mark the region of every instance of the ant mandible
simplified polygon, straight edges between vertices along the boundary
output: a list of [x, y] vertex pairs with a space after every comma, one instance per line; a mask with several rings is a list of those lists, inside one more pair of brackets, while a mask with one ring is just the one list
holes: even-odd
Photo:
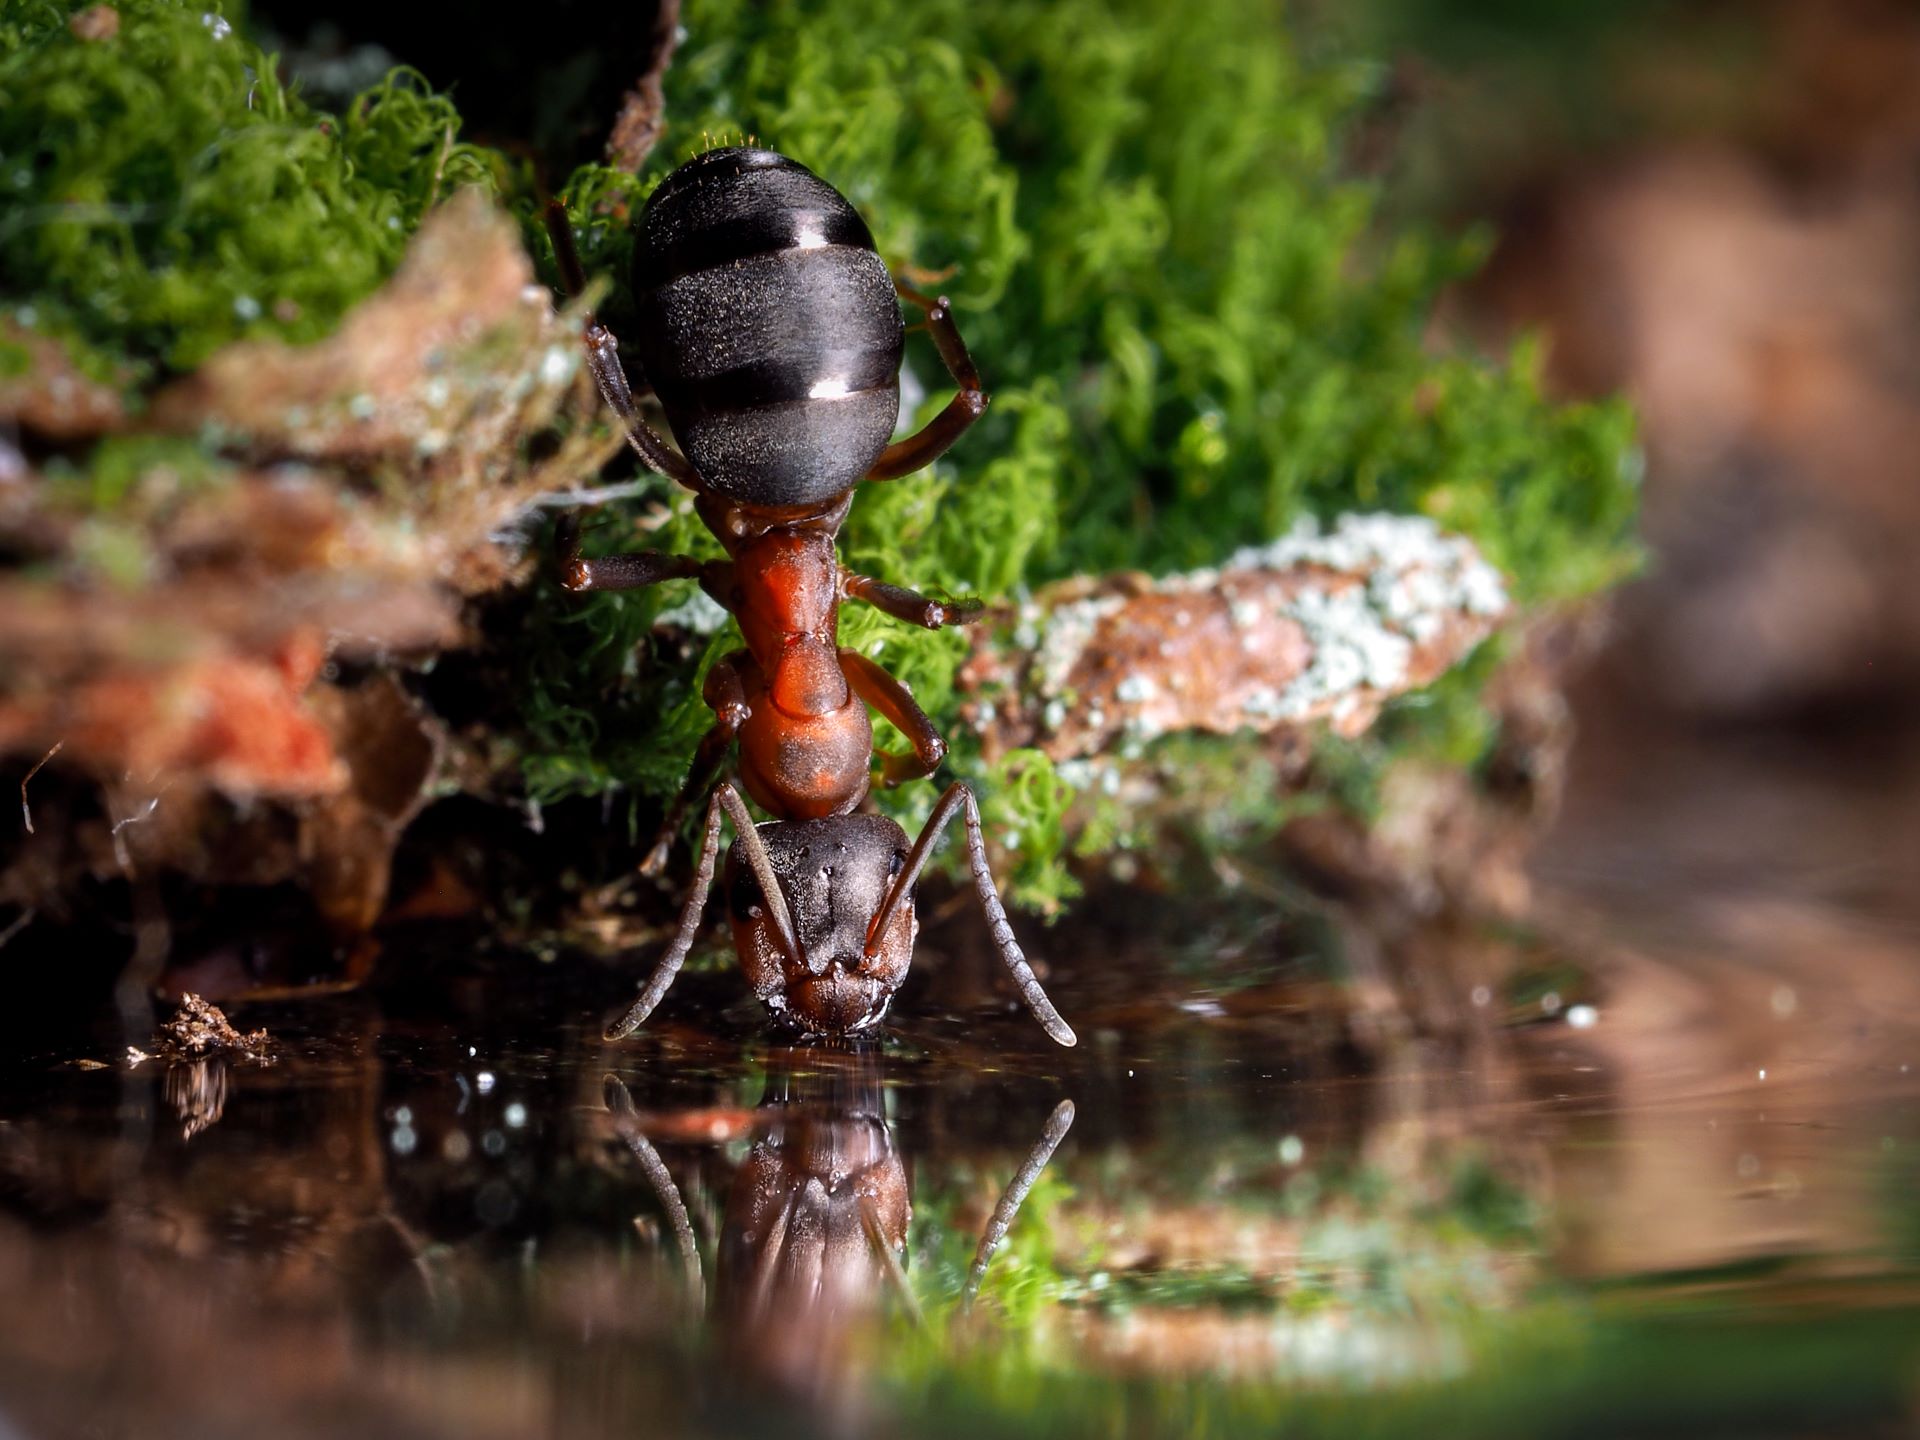
[[[696, 493], [696, 511], [728, 555], [715, 561], [651, 551], [585, 559], [571, 518], [558, 528], [563, 584], [572, 591], [627, 590], [690, 578], [736, 617], [746, 645], [711, 666], [702, 695], [716, 716], [641, 868], [656, 874], [683, 815], [709, 789], [699, 860], [674, 939], [634, 1004], [605, 1033], [616, 1040], [640, 1026], [663, 997], [693, 944], [713, 877], [723, 811], [737, 831], [722, 879], [736, 950], [752, 987], [769, 1008], [809, 1034], [845, 1035], [880, 1021], [909, 968], [917, 929], [914, 888], [934, 844], [956, 814], [963, 814], [973, 882], [998, 950], [1029, 1009], [1058, 1044], [1076, 1043], [1017, 945], [989, 869], [977, 801], [964, 781], [946, 788], [916, 843], [889, 817], [853, 813], [871, 788], [871, 705], [910, 740], [911, 755], [879, 754], [882, 785], [930, 776], [944, 759], [946, 744], [906, 687], [869, 658], [837, 644], [838, 603], [850, 597], [929, 630], [978, 618], [978, 602], [944, 603], [844, 568], [835, 545], [858, 482], [900, 478], [933, 462], [985, 411], [989, 400], [944, 299], [923, 295], [892, 279], [861, 216], [839, 192], [797, 162], [765, 149], [730, 147], [708, 151], [671, 172], [650, 195], [635, 236], [633, 282], [640, 328], [635, 349], [680, 449], [671, 448], [640, 416], [611, 331], [588, 315], [584, 337], [591, 373], [642, 461]], [[894, 442], [905, 335], [899, 301], [916, 305], [959, 393], [918, 433]], [[564, 208], [553, 202], [546, 215], [564, 280], [576, 295], [585, 283]], [[757, 826], [731, 782], [714, 780], [736, 741], [741, 784], [774, 819]]]

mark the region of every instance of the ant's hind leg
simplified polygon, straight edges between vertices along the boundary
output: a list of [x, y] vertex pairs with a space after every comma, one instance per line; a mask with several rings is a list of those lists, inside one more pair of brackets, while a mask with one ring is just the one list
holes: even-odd
[[688, 811], [705, 796], [740, 729], [751, 713], [739, 662], [745, 652], [735, 651], [716, 662], [708, 673], [702, 696], [716, 715], [715, 722], [698, 743], [685, 783], [667, 809], [653, 842], [639, 868], [642, 876], [656, 876], [664, 868], [671, 844]]
[[839, 652], [842, 669], [856, 696], [881, 714], [905, 736], [914, 749], [910, 756], [876, 751], [881, 761], [880, 784], [889, 787], [933, 774], [946, 756], [946, 742], [904, 684], [872, 660], [854, 650], [843, 648]]
[[[617, 341], [612, 332], [590, 312], [585, 318], [584, 341], [589, 367], [603, 398], [621, 422], [630, 445], [649, 468], [695, 490], [700, 490], [698, 477], [691, 464], [648, 426], [636, 406], [629, 381], [619, 358]], [[569, 295], [578, 296], [585, 288], [585, 277], [575, 245], [570, 219], [560, 200], [549, 200], [544, 214], [556, 261]]]
[[864, 952], [870, 957], [876, 954], [898, 905], [911, 894], [936, 842], [954, 815], [964, 810], [969, 861], [976, 892], [988, 920], [993, 940], [1027, 1007], [1054, 1041], [1067, 1048], [1076, 1044], [1077, 1037], [1052, 1004], [1015, 939], [989, 868], [977, 802], [970, 788], [963, 782], [955, 782], [944, 792], [869, 925]]
[[984, 604], [976, 599], [942, 602], [931, 599], [915, 591], [842, 570], [842, 588], [845, 595], [865, 602], [893, 618], [931, 630], [953, 625], [973, 623], [984, 613]]
[[953, 445], [988, 408], [989, 398], [952, 317], [951, 306], [946, 297], [930, 297], [895, 280], [895, 288], [902, 299], [926, 311], [926, 326], [945, 366], [960, 390], [951, 402], [918, 433], [891, 444], [882, 451], [865, 478], [873, 480], [891, 480], [926, 467]]

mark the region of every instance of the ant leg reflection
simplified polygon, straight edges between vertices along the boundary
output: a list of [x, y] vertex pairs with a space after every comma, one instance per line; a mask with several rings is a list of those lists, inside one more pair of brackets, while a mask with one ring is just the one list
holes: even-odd
[[860, 1198], [860, 1220], [871, 1248], [880, 1261], [891, 1288], [916, 1327], [925, 1328], [925, 1317], [916, 1295], [912, 1290], [899, 1256], [886, 1235], [884, 1222], [873, 1196], [863, 1194]]

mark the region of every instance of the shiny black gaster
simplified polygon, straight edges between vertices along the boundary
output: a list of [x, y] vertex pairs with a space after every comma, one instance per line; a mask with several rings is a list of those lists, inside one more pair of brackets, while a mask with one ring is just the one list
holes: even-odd
[[842, 195], [803, 166], [771, 151], [733, 147], [705, 153], [665, 177], [648, 202], [635, 241], [633, 284], [639, 314], [636, 350], [677, 440], [708, 490], [739, 502], [765, 507], [814, 506], [852, 488], [887, 445], [897, 422], [904, 329], [893, 284], [863, 220]]

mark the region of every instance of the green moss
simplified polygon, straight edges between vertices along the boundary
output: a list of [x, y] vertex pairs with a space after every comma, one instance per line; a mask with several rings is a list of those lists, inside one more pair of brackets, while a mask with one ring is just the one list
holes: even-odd
[[279, 82], [275, 62], [203, 3], [126, 0], [113, 38], [83, 41], [67, 25], [80, 3], [14, 4], [0, 30], [0, 305], [75, 343], [80, 358], [104, 376], [109, 359], [129, 362], [135, 378], [191, 367], [221, 345], [247, 334], [316, 339], [392, 271], [422, 213], [459, 184], [490, 183], [504, 172], [499, 162], [458, 141], [455, 108], [409, 71], [398, 70], [335, 116], [310, 108]]
[[[1202, 13], [1137, 0], [993, 5], [927, 0], [907, 23], [879, 0], [768, 5], [696, 0], [668, 82], [668, 130], [646, 175], [583, 169], [566, 189], [587, 268], [611, 286], [603, 313], [626, 324], [632, 218], [657, 177], [718, 137], [750, 135], [814, 166], [863, 209], [889, 261], [937, 270], [995, 398], [989, 417], [931, 472], [863, 491], [843, 538], [850, 565], [934, 593], [1007, 598], [1049, 578], [1122, 567], [1180, 569], [1282, 531], [1300, 514], [1372, 509], [1424, 512], [1476, 538], [1529, 602], [1579, 595], [1608, 584], [1634, 564], [1632, 423], [1623, 405], [1557, 406], [1541, 395], [1533, 347], [1497, 365], [1432, 340], [1435, 294], [1480, 259], [1485, 237], [1384, 232], [1375, 189], [1342, 167], [1343, 134], [1363, 114], [1380, 72], [1363, 61], [1308, 59], [1262, 0], [1208, 0]], [[85, 369], [139, 391], [245, 335], [315, 339], [392, 271], [422, 213], [459, 184], [488, 183], [516, 201], [537, 257], [546, 247], [525, 175], [500, 156], [460, 143], [455, 108], [403, 68], [332, 115], [283, 85], [272, 57], [196, 4], [127, 0], [115, 37], [83, 41], [67, 24], [80, 3], [23, 0], [0, 13], [0, 306], [68, 343]], [[521, 753], [534, 799], [625, 790], [635, 811], [673, 791], [707, 718], [698, 681], [731, 632], [679, 645], [654, 634], [655, 620], [687, 599], [685, 587], [578, 603], [543, 587], [517, 631]], [[914, 631], [855, 605], [845, 615], [845, 641], [883, 659], [949, 734], [955, 772], [979, 779], [995, 833], [1020, 835], [1009, 886], [1016, 898], [1050, 907], [1072, 892], [1060, 858], [1072, 785], [1030, 752], [987, 768], [954, 713], [963, 635]], [[684, 497], [654, 481], [592, 543], [714, 552]], [[1417, 741], [1393, 718], [1352, 757], [1331, 751], [1322, 788], [1363, 806], [1382, 759]], [[122, 519], [133, 455], [106, 451], [74, 472], [103, 521]], [[1454, 752], [1471, 751], [1478, 670], [1429, 701]], [[946, 399], [945, 378], [929, 343], [916, 336], [908, 354], [926, 418]], [[935, 787], [917, 784], [882, 799], [910, 823], [930, 806]]]
[[194, 441], [172, 437], [138, 435], [105, 439], [87, 454], [83, 463], [56, 456], [46, 466], [45, 479], [54, 503], [102, 513], [118, 512], [120, 519], [145, 519], [171, 501], [229, 480], [233, 470]]
[[[1537, 349], [1522, 345], [1504, 365], [1431, 343], [1435, 294], [1480, 261], [1485, 237], [1378, 233], [1375, 190], [1343, 172], [1340, 144], [1379, 76], [1364, 62], [1308, 62], [1264, 3], [1210, 0], [1203, 16], [1146, 2], [977, 5], [929, 0], [905, 28], [880, 0], [764, 6], [713, 0], [687, 7], [688, 37], [668, 78], [668, 129], [648, 174], [636, 182], [596, 167], [577, 175], [569, 193], [588, 259], [624, 283], [631, 219], [653, 181], [724, 132], [747, 133], [820, 171], [861, 207], [888, 259], [937, 270], [995, 400], [993, 412], [931, 473], [863, 490], [844, 537], [850, 564], [902, 584], [1002, 598], [1047, 578], [1129, 566], [1162, 571], [1216, 561], [1236, 546], [1276, 535], [1300, 515], [1360, 509], [1426, 513], [1476, 539], [1528, 602], [1580, 595], [1608, 585], [1631, 569], [1637, 485], [1631, 416], [1622, 404], [1558, 406], [1541, 394]], [[934, 718], [949, 722], [960, 638], [920, 634], [850, 606], [846, 637], [907, 679]], [[1049, 822], [1018, 852], [1015, 890], [1032, 902], [1066, 893]], [[1467, 754], [1481, 671], [1427, 703]], [[914, 341], [908, 365], [929, 392], [920, 419], [945, 400], [947, 384], [929, 345]], [[1401, 740], [1386, 734], [1349, 768], [1357, 793]], [[618, 329], [626, 296], [616, 289], [606, 313]], [[1006, 770], [985, 778], [989, 793], [1016, 781]], [[954, 764], [978, 773], [961, 740]]]

